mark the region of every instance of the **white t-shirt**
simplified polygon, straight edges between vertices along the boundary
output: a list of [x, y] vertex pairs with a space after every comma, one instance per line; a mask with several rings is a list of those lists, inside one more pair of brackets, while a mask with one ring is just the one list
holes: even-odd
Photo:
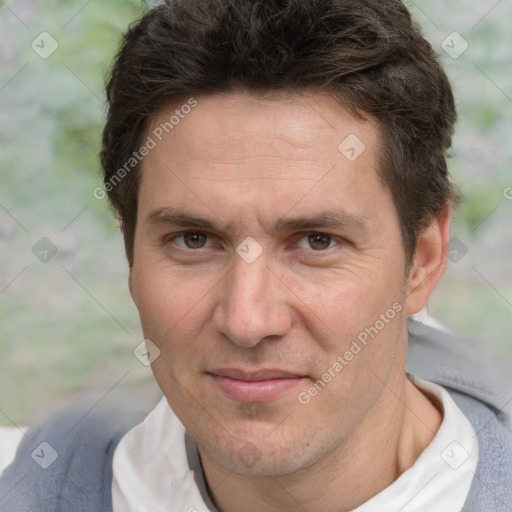
[[[112, 487], [114, 512], [169, 512], [172, 503], [172, 511], [195, 512], [208, 512], [216, 510], [206, 494], [204, 481], [195, 444], [163, 397], [154, 410], [146, 417], [145, 421], [132, 429], [123, 437], [115, 452], [113, 464], [113, 482]], [[412, 467], [403, 473], [395, 482], [352, 512], [456, 512], [462, 509], [470, 488], [478, 460], [478, 441], [473, 427], [443, 387], [410, 375], [416, 386], [437, 397], [443, 409], [443, 419], [437, 434]]]
[[16, 427], [0, 427], [0, 478], [4, 469], [14, 460], [17, 449], [23, 438], [24, 433], [27, 429], [23, 427], [18, 428]]
[[[209, 512], [215, 510], [207, 494], [195, 444], [163, 397], [154, 410], [150, 412], [143, 422], [132, 429], [122, 438], [114, 454], [112, 491], [114, 512]], [[395, 482], [352, 512], [456, 512], [462, 509], [470, 488], [478, 460], [478, 442], [474, 429], [445, 389], [440, 386], [416, 377], [410, 376], [417, 387], [426, 391], [437, 397], [443, 408], [443, 419], [437, 434], [412, 467], [403, 473]], [[14, 459], [16, 449], [24, 434], [21, 430], [3, 426], [0, 430], [0, 474]]]

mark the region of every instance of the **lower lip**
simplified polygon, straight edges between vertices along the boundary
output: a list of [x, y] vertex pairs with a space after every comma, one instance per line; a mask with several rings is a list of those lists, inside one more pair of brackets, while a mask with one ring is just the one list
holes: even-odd
[[274, 379], [259, 381], [243, 381], [217, 375], [211, 375], [214, 381], [224, 393], [226, 395], [233, 400], [245, 402], [266, 402], [275, 399], [280, 395], [298, 385], [303, 379], [302, 377]]

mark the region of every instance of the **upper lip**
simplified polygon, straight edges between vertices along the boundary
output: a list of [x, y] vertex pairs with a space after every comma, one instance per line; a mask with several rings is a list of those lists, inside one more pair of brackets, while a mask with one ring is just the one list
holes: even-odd
[[303, 377], [300, 374], [279, 369], [265, 369], [253, 371], [242, 370], [235, 368], [222, 368], [209, 372], [211, 374], [230, 378], [243, 381], [259, 381], [275, 379], [298, 378]]

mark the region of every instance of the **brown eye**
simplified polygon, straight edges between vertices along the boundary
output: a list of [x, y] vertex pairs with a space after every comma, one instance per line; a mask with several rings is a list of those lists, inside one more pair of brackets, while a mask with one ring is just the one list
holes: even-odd
[[182, 235], [185, 244], [188, 248], [193, 249], [198, 249], [203, 247], [206, 243], [207, 239], [207, 235], [197, 232], [186, 232]]
[[320, 233], [313, 233], [308, 236], [308, 241], [311, 248], [315, 250], [322, 250], [326, 249], [330, 246], [331, 242], [331, 237], [328, 235]]

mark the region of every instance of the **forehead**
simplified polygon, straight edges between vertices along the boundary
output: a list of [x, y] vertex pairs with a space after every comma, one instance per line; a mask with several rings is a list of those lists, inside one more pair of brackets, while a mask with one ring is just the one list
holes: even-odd
[[[329, 153], [335, 163], [341, 155], [339, 145], [349, 134], [357, 135], [369, 151], [366, 156], [371, 155], [377, 134], [376, 121], [357, 118], [337, 102], [330, 93], [305, 91], [299, 93], [277, 92], [271, 95], [254, 95], [247, 92], [231, 92], [201, 96], [193, 100], [198, 103], [192, 110], [186, 106], [190, 99], [183, 98], [171, 107], [161, 109], [151, 120], [148, 129], [148, 134], [154, 134], [164, 142], [175, 142], [174, 152], [178, 158], [184, 150], [192, 158], [206, 157], [226, 161], [232, 159], [270, 155], [318, 160], [320, 151], [324, 159]], [[269, 152], [262, 153], [260, 143], [264, 141]], [[186, 147], [179, 143], [186, 141]], [[350, 152], [344, 155], [351, 157]]]
[[378, 160], [378, 130], [375, 122], [356, 117], [327, 93], [284, 94], [278, 97], [267, 98], [239, 92], [198, 96], [194, 109], [182, 108], [178, 105], [162, 110], [150, 120], [146, 135], [154, 140], [155, 146], [143, 160], [139, 202], [141, 210], [151, 211], [164, 207], [193, 207], [196, 211], [220, 216], [225, 213], [238, 216], [272, 220], [273, 213], [280, 216], [293, 209], [295, 214], [312, 212], [323, 204], [352, 211], [353, 215], [374, 214], [386, 203], [389, 207], [390, 196], [376, 172]]

